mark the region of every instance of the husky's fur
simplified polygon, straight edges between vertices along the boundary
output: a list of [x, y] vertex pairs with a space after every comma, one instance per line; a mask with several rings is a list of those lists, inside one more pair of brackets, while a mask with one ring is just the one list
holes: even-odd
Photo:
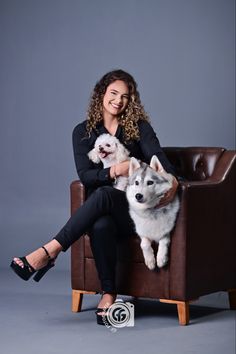
[[[154, 269], [156, 265], [160, 268], [166, 265], [168, 261], [168, 249], [170, 242], [170, 232], [174, 226], [179, 207], [179, 200], [177, 194], [174, 199], [174, 200], [165, 206], [158, 208], [161, 199], [167, 191], [171, 188], [172, 184], [173, 176], [165, 171], [157, 157], [155, 155], [151, 158], [150, 166], [139, 161], [132, 157], [130, 161], [129, 174], [129, 179], [126, 193], [129, 204], [129, 211], [135, 225], [137, 233], [141, 239], [141, 246], [143, 253], [145, 263], [149, 269]], [[152, 241], [159, 243], [157, 255], [155, 260], [154, 252], [151, 246]]]
[[[116, 164], [129, 160], [129, 152], [124, 146], [117, 138], [109, 134], [102, 134], [96, 139], [94, 147], [88, 154], [88, 157], [95, 163], [103, 162], [103, 168], [108, 168]], [[127, 188], [128, 178], [124, 176], [118, 176], [115, 180], [113, 186], [117, 189], [124, 191]]]

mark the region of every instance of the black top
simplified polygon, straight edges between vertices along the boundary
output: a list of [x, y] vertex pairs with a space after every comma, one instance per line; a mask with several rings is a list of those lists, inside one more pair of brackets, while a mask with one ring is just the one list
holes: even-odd
[[[112, 180], [110, 177], [110, 168], [105, 168], [104, 170], [102, 163], [96, 164], [91, 161], [88, 157], [88, 152], [94, 148], [94, 144], [98, 136], [105, 133], [109, 133], [102, 123], [97, 125], [97, 130], [92, 130], [90, 138], [87, 136], [86, 127], [86, 120], [76, 126], [73, 131], [73, 145], [75, 164], [79, 178], [86, 188], [93, 189], [105, 185], [112, 185]], [[130, 143], [125, 143], [124, 140], [123, 128], [119, 125], [115, 135], [119, 140], [130, 152], [130, 157], [134, 157], [149, 164], [152, 156], [156, 155], [159, 159], [165, 170], [169, 173], [176, 175], [173, 167], [168, 160], [160, 145], [159, 141], [153, 129], [149, 123], [144, 121], [139, 121], [138, 126], [139, 124], [140, 137], [139, 141], [133, 139]]]

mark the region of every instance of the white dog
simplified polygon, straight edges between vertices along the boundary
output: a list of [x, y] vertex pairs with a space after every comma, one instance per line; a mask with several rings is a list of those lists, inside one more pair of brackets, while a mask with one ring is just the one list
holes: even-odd
[[[129, 180], [126, 193], [129, 204], [129, 211], [135, 225], [137, 234], [141, 237], [141, 246], [143, 253], [145, 263], [149, 269], [154, 269], [156, 265], [160, 268], [166, 265], [168, 261], [168, 249], [170, 242], [170, 232], [174, 226], [179, 207], [179, 200], [177, 194], [174, 199], [174, 200], [165, 206], [158, 208], [160, 201], [166, 192], [171, 189], [173, 176], [165, 171], [157, 157], [154, 155], [151, 160], [150, 166], [144, 163], [140, 163], [136, 158], [131, 158], [129, 170]], [[154, 252], [151, 246], [152, 241], [159, 243], [159, 245], [156, 260], [155, 259]]]
[[[120, 163], [124, 161], [129, 160], [129, 152], [120, 142], [117, 138], [109, 134], [102, 134], [96, 139], [94, 147], [88, 154], [89, 159], [96, 163], [102, 162], [104, 168], [108, 168], [116, 164]], [[124, 191], [126, 188], [128, 182], [128, 178], [124, 176], [118, 176], [113, 184], [115, 188]]]

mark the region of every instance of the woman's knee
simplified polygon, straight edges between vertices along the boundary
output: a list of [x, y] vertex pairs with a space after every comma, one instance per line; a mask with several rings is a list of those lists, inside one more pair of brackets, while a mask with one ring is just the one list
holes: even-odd
[[94, 224], [92, 228], [92, 234], [95, 235], [95, 234], [98, 235], [98, 234], [103, 235], [114, 233], [116, 232], [116, 226], [111, 216], [107, 215], [107, 216], [100, 217]]
[[[125, 207], [127, 203], [126, 197], [124, 192], [114, 188], [115, 187], [109, 186], [103, 186], [98, 188], [97, 188], [95, 192], [93, 193], [94, 201], [100, 203], [105, 207], [112, 208], [112, 207], [123, 206]], [[110, 210], [111, 209], [107, 210], [110, 211]]]

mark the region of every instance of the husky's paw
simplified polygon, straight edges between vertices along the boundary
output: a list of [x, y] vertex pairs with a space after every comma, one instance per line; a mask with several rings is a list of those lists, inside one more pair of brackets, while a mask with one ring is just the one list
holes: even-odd
[[156, 264], [155, 259], [154, 257], [148, 257], [150, 258], [145, 258], [145, 263], [147, 267], [151, 270], [155, 269]]
[[168, 256], [166, 255], [162, 256], [164, 255], [159, 256], [161, 255], [157, 255], [157, 266], [160, 268], [164, 267], [168, 262]]

